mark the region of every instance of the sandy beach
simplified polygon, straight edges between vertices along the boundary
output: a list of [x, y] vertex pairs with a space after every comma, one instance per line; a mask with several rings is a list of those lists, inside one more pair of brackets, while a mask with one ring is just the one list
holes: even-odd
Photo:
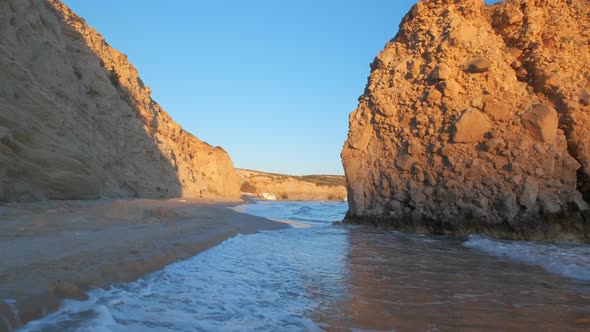
[[41, 316], [58, 308], [63, 298], [84, 299], [85, 290], [138, 279], [146, 273], [157, 270], [175, 261], [190, 257], [238, 234], [248, 234], [263, 230], [271, 230], [290, 227], [284, 224], [237, 212], [227, 207], [235, 206], [236, 202], [219, 202], [181, 199], [159, 200], [136, 199], [128, 200], [72, 201], [54, 201], [0, 205], [0, 319], [0, 331], [17, 326]]

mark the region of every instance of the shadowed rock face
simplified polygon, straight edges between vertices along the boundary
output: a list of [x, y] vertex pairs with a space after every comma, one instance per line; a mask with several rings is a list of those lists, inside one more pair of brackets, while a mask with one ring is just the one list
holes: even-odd
[[446, 1], [424, 0], [415, 5], [402, 22], [398, 34], [375, 59], [365, 92], [359, 99], [358, 109], [351, 113], [349, 135], [342, 152], [349, 193], [349, 220], [370, 222], [403, 230], [449, 234], [487, 233], [500, 237], [522, 239], [563, 239], [586, 241], [590, 240], [590, 226], [582, 217], [589, 208], [580, 193], [589, 194], [590, 136], [588, 93], [590, 86], [590, 8], [584, 0], [555, 1], [511, 0], [487, 7], [481, 0]]
[[18, 201], [44, 199], [84, 199], [102, 197], [239, 197], [239, 181], [230, 158], [223, 149], [210, 146], [185, 131], [150, 97], [151, 91], [142, 81], [126, 56], [113, 49], [100, 35], [58, 0], [1, 0], [0, 5], [0, 200]]

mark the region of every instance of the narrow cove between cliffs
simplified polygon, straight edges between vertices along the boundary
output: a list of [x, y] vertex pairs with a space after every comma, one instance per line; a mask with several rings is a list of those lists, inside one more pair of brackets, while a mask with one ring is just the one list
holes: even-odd
[[386, 331], [456, 331], [465, 330], [538, 331], [582, 331], [590, 328], [590, 246], [497, 241], [481, 236], [472, 236], [466, 239], [400, 234], [357, 226], [351, 227], [331, 225], [333, 221], [342, 219], [347, 208], [346, 203], [308, 202], [262, 202], [240, 206], [241, 211], [260, 216], [297, 222], [298, 227], [235, 237], [190, 259], [170, 265], [135, 282], [117, 285], [108, 290], [90, 291], [91, 299], [85, 302], [69, 301], [57, 312], [27, 325], [22, 331], [317, 331], [323, 330]]

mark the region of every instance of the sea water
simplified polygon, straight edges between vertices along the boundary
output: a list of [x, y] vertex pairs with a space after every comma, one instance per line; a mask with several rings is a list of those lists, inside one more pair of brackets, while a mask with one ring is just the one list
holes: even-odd
[[482, 236], [472, 236], [466, 239], [415, 235], [381, 231], [372, 228], [333, 225], [334, 221], [342, 220], [347, 208], [346, 203], [314, 202], [260, 202], [239, 206], [240, 211], [264, 217], [294, 221], [307, 226], [235, 237], [190, 259], [170, 265], [135, 282], [117, 285], [108, 290], [91, 290], [89, 301], [67, 301], [61, 309], [39, 321], [29, 323], [22, 331], [347, 331], [471, 331], [475, 330], [508, 331], [583, 331], [590, 329], [590, 246], [492, 240]]

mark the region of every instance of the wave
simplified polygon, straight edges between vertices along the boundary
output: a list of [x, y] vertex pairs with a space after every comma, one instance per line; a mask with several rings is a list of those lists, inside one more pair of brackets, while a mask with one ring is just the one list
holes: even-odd
[[463, 245], [467, 247], [481, 250], [489, 254], [506, 257], [516, 261], [540, 266], [552, 273], [579, 280], [586, 281], [590, 281], [590, 245], [562, 244], [494, 240], [484, 236], [478, 235], [471, 235]]
[[247, 204], [236, 207], [242, 212], [263, 217], [316, 224], [330, 224], [336, 221], [340, 221], [343, 219], [348, 207], [346, 202], [275, 202], [256, 202], [252, 204]]

